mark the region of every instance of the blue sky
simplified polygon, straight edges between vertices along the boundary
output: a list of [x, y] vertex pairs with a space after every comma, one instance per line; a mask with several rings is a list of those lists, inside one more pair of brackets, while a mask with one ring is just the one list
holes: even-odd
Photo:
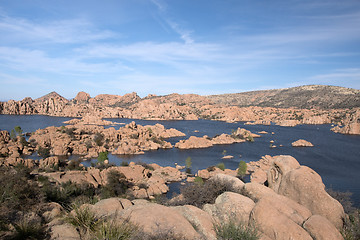
[[142, 97], [150, 93], [161, 95], [173, 93], [194, 93], [202, 95], [239, 92], [252, 90], [282, 88], [311, 84], [325, 84], [360, 89], [360, 0], [332, 0], [257, 0], [104, 0], [61, 0], [0, 0], [0, 100], [20, 100], [27, 96], [37, 98], [54, 90], [67, 98], [72, 98], [80, 91], [87, 91], [92, 97], [102, 93], [123, 95], [135, 91]]

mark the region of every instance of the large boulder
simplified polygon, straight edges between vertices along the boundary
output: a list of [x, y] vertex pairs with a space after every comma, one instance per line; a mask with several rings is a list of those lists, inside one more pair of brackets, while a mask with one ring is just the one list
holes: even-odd
[[89, 204], [85, 204], [81, 206], [84, 208], [87, 208], [92, 212], [99, 218], [115, 216], [121, 211], [124, 209], [131, 207], [133, 205], [130, 200], [126, 199], [119, 198], [113, 197], [115, 198], [110, 198], [102, 200], [93, 205]]
[[217, 222], [222, 222], [230, 220], [234, 220], [248, 224], [250, 214], [252, 210], [255, 205], [254, 201], [247, 197], [240, 194], [235, 193], [231, 192], [225, 192], [216, 198], [215, 204], [206, 204], [203, 208], [203, 210], [209, 213]]
[[180, 212], [192, 225], [196, 227], [197, 231], [205, 237], [206, 239], [211, 240], [216, 240], [216, 234], [214, 230], [213, 223], [214, 223], [212, 217], [206, 212], [194, 206], [190, 205], [186, 205], [184, 206], [180, 206], [174, 207], [174, 209]]
[[345, 216], [344, 210], [342, 206], [338, 201], [333, 198], [325, 191], [325, 187], [320, 176], [313, 170], [305, 166], [301, 166], [300, 168], [290, 171], [283, 176], [277, 192], [291, 199], [308, 208], [313, 214], [317, 214], [323, 216], [333, 223], [336, 228], [341, 229], [343, 225], [343, 220]]
[[266, 198], [262, 198], [256, 204], [251, 213], [250, 220], [250, 224], [256, 225], [262, 233], [272, 239], [281, 240], [297, 239], [306, 240], [312, 240], [312, 237], [300, 226], [276, 208], [272, 206], [270, 201]]
[[67, 223], [65, 224], [59, 225], [55, 225], [50, 228], [50, 236], [52, 240], [61, 240], [65, 239], [70, 240], [79, 240], [81, 239], [80, 236], [75, 227]]
[[120, 212], [119, 216], [123, 219], [128, 219], [132, 222], [137, 225], [146, 233], [152, 234], [155, 233], [173, 232], [174, 233], [182, 236], [186, 239], [195, 239], [200, 236], [193, 227], [182, 214], [178, 211], [172, 208], [157, 204], [153, 203], [149, 203], [145, 204], [137, 204], [124, 210]]
[[304, 229], [306, 229], [314, 239], [319, 240], [327, 240], [331, 239], [342, 240], [343, 238], [339, 231], [337, 230], [331, 222], [325, 218], [319, 215], [312, 215], [303, 225]]
[[74, 100], [76, 100], [77, 103], [88, 103], [89, 99], [90, 99], [90, 95], [87, 93], [82, 91], [80, 92], [76, 95], [76, 96]]
[[285, 155], [281, 155], [273, 157], [273, 161], [271, 166], [268, 172], [268, 183], [269, 187], [273, 189], [277, 193], [278, 189], [283, 177], [289, 172], [300, 167], [300, 165], [296, 159], [291, 156]]
[[220, 182], [227, 185], [227, 187], [230, 187], [230, 189], [232, 192], [239, 193], [241, 194], [243, 190], [245, 183], [243, 182], [238, 178], [230, 175], [219, 173], [212, 177], [211, 176], [210, 180], [218, 182]]

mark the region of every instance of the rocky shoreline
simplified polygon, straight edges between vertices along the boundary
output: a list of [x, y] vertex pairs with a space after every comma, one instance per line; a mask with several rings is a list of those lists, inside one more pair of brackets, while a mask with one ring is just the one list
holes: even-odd
[[210, 98], [193, 94], [184, 94], [186, 95], [173, 94], [162, 96], [150, 95], [144, 98], [140, 98], [136, 93], [127, 94], [123, 96], [102, 94], [92, 98], [86, 92], [79, 92], [74, 99], [68, 100], [53, 91], [49, 94], [34, 100], [28, 97], [20, 101], [11, 100], [7, 102], [0, 102], [0, 114], [27, 115], [39, 114], [43, 115], [67, 117], [83, 117], [88, 115], [103, 118], [123, 118], [157, 120], [190, 120], [207, 119], [231, 122], [245, 121], [249, 124], [263, 124], [267, 125], [273, 123], [282, 126], [295, 126], [301, 124], [335, 124], [339, 127], [334, 127], [332, 131], [346, 134], [360, 134], [360, 108], [325, 109], [315, 108], [310, 109], [290, 108], [261, 107], [255, 106], [244, 107], [225, 105], [220, 103], [216, 103]]
[[[50, 239], [84, 239], [84, 232], [65, 221], [63, 216], [74, 217], [81, 208], [94, 214], [95, 218], [105, 222], [111, 221], [121, 225], [125, 218], [151, 235], [158, 231], [163, 232], [171, 229], [171, 233], [184, 239], [216, 239], [214, 224], [220, 222], [226, 222], [233, 219], [249, 227], [256, 225], [259, 232], [259, 239], [344, 239], [340, 233], [347, 216], [341, 204], [326, 192], [320, 176], [310, 168], [301, 165], [291, 156], [265, 156], [258, 161], [247, 163], [246, 173], [250, 175], [250, 182], [244, 183], [239, 178], [239, 169], [233, 170], [213, 166], [200, 170], [194, 176], [182, 170], [185, 166], [163, 167], [156, 164], [127, 163], [122, 166], [112, 166], [106, 161], [99, 160], [101, 153], [124, 154], [141, 154], [145, 151], [175, 147], [166, 139], [186, 135], [175, 129], [167, 129], [161, 124], [142, 126], [133, 122], [121, 127], [117, 130], [113, 127], [105, 128], [101, 125], [115, 125], [111, 122], [103, 120], [96, 116], [87, 115], [81, 119], [74, 119], [67, 122], [67, 126], [40, 129], [31, 134], [27, 142], [21, 133], [14, 137], [6, 131], [0, 131], [0, 168], [16, 169], [20, 164], [30, 168], [32, 179], [48, 179], [47, 185], [60, 188], [72, 184], [71, 186], [87, 186], [94, 192], [113, 191], [108, 189], [113, 182], [122, 182], [122, 197], [104, 197], [95, 204], [89, 203], [82, 204], [68, 213], [64, 207], [55, 202], [49, 202], [45, 212], [39, 213], [31, 212], [26, 221], [45, 221], [45, 227]], [[168, 183], [179, 182], [196, 186], [204, 184], [211, 184], [226, 186], [214, 199], [200, 206], [188, 202], [186, 195], [181, 194], [163, 203], [156, 199], [169, 191]], [[181, 149], [210, 147], [217, 144], [230, 144], [251, 141], [261, 136], [239, 127], [230, 134], [223, 134], [210, 138], [206, 136], [189, 138], [178, 142], [174, 146]], [[91, 167], [84, 167], [81, 163], [67, 160], [68, 155], [81, 155], [85, 158], [98, 158], [98, 163]], [[299, 138], [292, 146], [312, 146], [309, 142]], [[41, 160], [33, 160], [25, 157], [37, 152], [41, 156]], [[44, 187], [43, 183], [38, 182], [40, 189]]]

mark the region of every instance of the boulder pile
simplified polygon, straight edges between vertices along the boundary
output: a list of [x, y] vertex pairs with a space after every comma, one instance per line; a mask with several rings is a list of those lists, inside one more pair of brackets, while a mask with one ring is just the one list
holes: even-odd
[[[217, 239], [214, 229], [214, 223], [225, 222], [233, 220], [246, 226], [255, 226], [260, 233], [260, 240], [295, 239], [344, 239], [340, 233], [345, 215], [342, 205], [326, 193], [320, 176], [310, 168], [301, 165], [291, 156], [277, 156], [267, 159], [271, 161], [267, 175], [268, 187], [256, 182], [244, 183], [234, 176], [219, 174], [214, 176], [212, 180], [226, 182], [232, 186], [231, 191], [225, 192], [218, 196], [214, 203], [206, 204], [201, 208], [190, 205], [168, 207], [144, 200], [129, 200], [117, 198], [103, 200], [93, 205], [85, 205], [100, 217], [120, 222], [127, 219], [135, 224], [146, 233], [159, 232], [171, 232], [186, 239]], [[53, 239], [60, 239], [64, 233], [74, 232], [73, 239], [80, 239], [73, 227], [60, 222], [58, 225], [54, 224], [49, 224]], [[68, 231], [60, 231], [61, 227]]]

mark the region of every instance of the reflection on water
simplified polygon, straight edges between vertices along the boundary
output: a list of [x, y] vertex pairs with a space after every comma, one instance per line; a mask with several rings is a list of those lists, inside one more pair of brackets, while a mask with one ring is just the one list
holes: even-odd
[[[293, 127], [283, 127], [272, 125], [268, 126], [258, 125], [244, 125], [244, 123], [230, 123], [204, 120], [194, 121], [160, 121], [134, 120], [137, 124], [146, 125], [162, 124], [167, 128], [174, 128], [185, 133], [186, 137], [167, 139], [173, 144], [192, 135], [197, 136], [207, 135], [213, 137], [218, 134], [225, 133], [229, 134], [239, 127], [245, 128], [253, 132], [265, 131], [269, 134], [262, 134], [262, 138], [256, 138], [254, 143], [247, 142], [228, 145], [216, 145], [212, 148], [183, 150], [174, 148], [147, 152], [143, 155], [125, 156], [109, 155], [109, 161], [119, 166], [122, 161], [130, 161], [150, 163], [156, 163], [163, 166], [172, 166], [176, 163], [184, 166], [186, 157], [192, 157], [192, 172], [223, 162], [227, 168], [236, 169], [240, 160], [248, 161], [255, 161], [266, 155], [290, 155], [294, 157], [302, 164], [310, 167], [320, 174], [326, 186], [331, 187], [335, 190], [354, 192], [353, 199], [356, 205], [360, 207], [360, 173], [360, 136], [343, 135], [330, 132], [330, 125], [304, 125]], [[59, 126], [64, 125], [63, 121], [71, 119], [45, 116], [18, 116], [0, 115], [0, 129], [10, 130], [19, 124], [25, 132], [29, 132], [52, 125]], [[291, 143], [299, 139], [304, 139], [314, 144], [312, 148], [292, 148]], [[130, 123], [133, 119], [106, 119], [112, 121], [122, 123]], [[226, 160], [222, 160], [224, 150], [235, 158]], [[276, 148], [269, 148], [272, 139]], [[117, 129], [123, 125], [107, 126]], [[90, 165], [90, 162], [84, 164]]]

